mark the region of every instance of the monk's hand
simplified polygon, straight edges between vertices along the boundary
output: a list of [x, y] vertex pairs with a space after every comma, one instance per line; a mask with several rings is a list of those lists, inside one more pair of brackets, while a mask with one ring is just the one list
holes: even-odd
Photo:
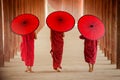
[[37, 39], [37, 34], [35, 32], [35, 39]]

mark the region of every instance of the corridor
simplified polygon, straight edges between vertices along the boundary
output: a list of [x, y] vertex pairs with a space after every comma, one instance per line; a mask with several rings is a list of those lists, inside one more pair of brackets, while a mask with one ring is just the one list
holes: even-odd
[[[0, 0], [0, 80], [120, 80], [120, 14], [120, 0]], [[35, 59], [33, 69], [34, 73], [26, 73], [25, 70], [26, 68], [23, 61], [21, 61], [21, 54], [20, 49], [21, 39], [21, 35], [15, 34], [11, 29], [11, 23], [14, 18], [19, 15], [24, 13], [28, 13], [33, 14], [37, 16], [40, 22], [40, 24], [37, 30], [36, 29], [37, 34], [37, 38], [35, 41]], [[67, 32], [65, 32], [64, 43], [63, 57], [62, 64], [62, 70], [61, 72], [57, 72], [53, 70], [52, 65], [52, 60], [50, 52], [51, 47], [50, 38], [50, 30], [46, 23], [46, 18], [50, 13], [56, 11], [65, 11], [69, 13], [74, 17], [75, 21], [75, 25], [73, 29]], [[97, 56], [97, 60], [95, 66], [95, 68], [93, 72], [88, 72], [88, 65], [84, 60], [84, 41], [80, 39], [79, 40], [80, 33], [78, 30], [77, 25], [78, 21], [82, 16], [88, 14], [93, 15], [97, 17], [103, 22], [105, 29], [105, 35], [99, 40]]]

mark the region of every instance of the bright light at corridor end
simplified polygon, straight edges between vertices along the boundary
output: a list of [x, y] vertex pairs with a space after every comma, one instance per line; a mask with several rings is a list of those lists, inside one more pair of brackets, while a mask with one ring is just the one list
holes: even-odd
[[54, 0], [45, 0], [45, 15], [46, 19], [47, 17], [51, 12], [56, 11], [65, 11], [71, 14], [75, 19], [75, 24], [76, 22], [75, 26], [76, 26], [78, 21], [81, 16], [83, 16], [83, 9], [84, 3], [83, 5], [84, 1], [85, 0], [56, 0], [58, 1]]

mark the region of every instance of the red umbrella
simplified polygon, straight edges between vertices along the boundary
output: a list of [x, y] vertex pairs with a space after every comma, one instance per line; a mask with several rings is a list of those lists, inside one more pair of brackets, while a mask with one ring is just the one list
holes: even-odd
[[101, 38], [104, 34], [105, 32], [104, 25], [100, 19], [95, 16], [91, 15], [85, 15], [79, 19], [78, 24], [78, 29], [82, 35], [88, 39], [92, 40], [96, 40]]
[[54, 12], [48, 15], [47, 20], [46, 18], [46, 22], [50, 29], [51, 28], [53, 30], [61, 32], [69, 31], [70, 30], [74, 27], [75, 21], [73, 16], [66, 12], [62, 11], [57, 11], [55, 12]]
[[28, 34], [34, 31], [38, 28], [39, 24], [39, 21], [37, 17], [31, 14], [23, 14], [21, 15], [20, 15], [14, 18], [11, 24], [11, 27], [12, 31], [18, 34], [23, 35]]

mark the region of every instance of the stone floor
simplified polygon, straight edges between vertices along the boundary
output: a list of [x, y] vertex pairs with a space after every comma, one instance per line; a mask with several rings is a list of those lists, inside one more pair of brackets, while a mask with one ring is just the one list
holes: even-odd
[[77, 28], [74, 28], [74, 29], [70, 31], [65, 33], [65, 39], [63, 59], [62, 64], [62, 68], [63, 66], [62, 72], [55, 72], [52, 68], [52, 61], [51, 56], [49, 52], [50, 50], [50, 46], [49, 31], [48, 27], [44, 27], [39, 33], [38, 35], [38, 39], [35, 42], [35, 63], [33, 69], [36, 72], [32, 73], [28, 73], [24, 72], [25, 68], [24, 63], [21, 61], [20, 56], [20, 52], [16, 55], [14, 59], [11, 59], [11, 61], [5, 63], [5, 67], [0, 68], [0, 80], [120, 80], [120, 70], [118, 69], [116, 69], [116, 65], [111, 65], [109, 60], [107, 60], [107, 59], [99, 49], [98, 51], [97, 60], [95, 65], [95, 69], [94, 72], [88, 72], [88, 64], [84, 62], [83, 49], [84, 48], [83, 41], [79, 39], [79, 37], [80, 33], [78, 32]]

